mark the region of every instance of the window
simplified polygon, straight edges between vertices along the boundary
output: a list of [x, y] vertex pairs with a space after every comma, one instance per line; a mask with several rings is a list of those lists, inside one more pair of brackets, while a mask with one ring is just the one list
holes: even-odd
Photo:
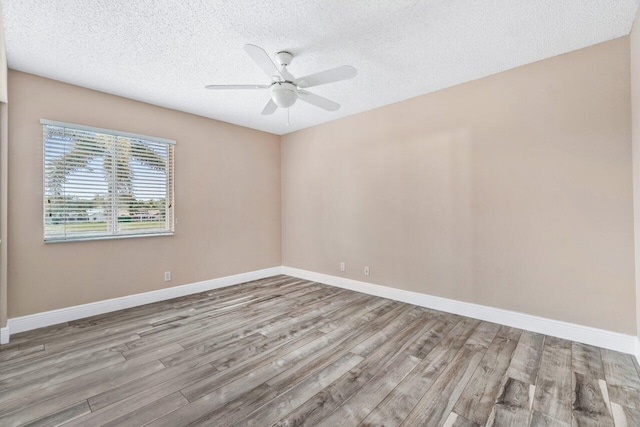
[[43, 127], [44, 155], [44, 241], [64, 241], [173, 234], [173, 159], [174, 141], [46, 120], [41, 120]]

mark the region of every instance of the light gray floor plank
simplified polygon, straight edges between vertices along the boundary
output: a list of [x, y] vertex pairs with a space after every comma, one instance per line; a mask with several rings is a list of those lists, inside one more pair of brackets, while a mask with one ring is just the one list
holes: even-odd
[[[363, 357], [348, 353], [324, 369], [315, 373], [312, 377], [306, 380], [295, 388], [295, 392], [281, 395], [251, 415], [246, 419], [236, 425], [269, 425], [277, 421], [280, 417], [285, 415], [291, 410], [302, 403], [318, 391], [325, 387], [361, 361]], [[207, 414], [217, 408], [263, 383], [262, 381], [256, 386], [246, 386], [246, 379], [242, 379], [230, 385], [193, 401], [187, 406], [176, 411], [150, 424], [152, 427], [184, 425], [189, 423], [208, 422]]]
[[488, 419], [497, 397], [502, 380], [510, 364], [511, 358], [518, 342], [519, 334], [498, 334], [487, 350], [479, 366], [457, 401], [453, 409], [455, 413], [471, 421], [484, 425]]
[[481, 427], [480, 425], [457, 414], [453, 412], [451, 412], [442, 427]]
[[397, 358], [382, 371], [375, 376], [328, 417], [318, 424], [319, 426], [330, 427], [337, 425], [350, 426], [356, 426], [370, 414], [375, 408], [418, 364], [420, 359], [405, 353]]
[[532, 413], [530, 424], [531, 427], [570, 427], [572, 423], [566, 423], [541, 412], [534, 410]]
[[44, 343], [39, 345], [35, 345], [28, 347], [19, 347], [14, 350], [0, 352], [0, 362], [17, 361], [24, 360], [30, 356], [34, 357], [40, 356], [45, 350]]
[[179, 391], [154, 401], [134, 411], [128, 413], [101, 426], [105, 427], [128, 426], [145, 425], [188, 404], [189, 403]]
[[256, 426], [271, 425], [289, 413], [304, 402], [336, 380], [363, 360], [361, 356], [355, 355], [352, 353], [347, 353], [335, 362], [314, 374], [301, 383], [287, 392], [279, 396], [244, 419], [239, 421], [236, 425]]
[[422, 397], [422, 393], [415, 390], [428, 390], [439, 376], [472, 333], [477, 324], [462, 321], [446, 336], [440, 342], [419, 364], [375, 409], [364, 421], [362, 425], [371, 426], [397, 426], [401, 424]]
[[129, 414], [168, 396], [178, 392], [182, 388], [198, 381], [202, 376], [213, 375], [217, 372], [212, 366], [203, 366], [182, 373], [181, 375], [174, 376], [166, 381], [147, 387], [137, 393], [128, 393], [121, 399], [115, 397], [108, 406], [104, 406], [88, 415], [69, 423], [67, 427], [79, 427], [87, 425], [102, 425], [125, 416]]
[[616, 427], [623, 427], [640, 426], [640, 410], [621, 406], [621, 405], [612, 402], [611, 406], [614, 423]]
[[171, 380], [178, 378], [181, 385], [177, 390], [185, 386], [183, 382], [186, 377], [198, 372], [200, 376], [193, 377], [193, 382], [200, 380], [201, 376], [219, 372], [215, 368], [209, 365], [202, 366], [201, 368], [194, 368], [188, 365], [182, 365], [163, 369], [140, 378], [119, 385], [101, 393], [92, 396], [88, 398], [88, 402], [93, 412], [95, 412], [103, 408], [108, 407], [117, 402], [140, 393], [146, 392], [159, 385], [165, 389], [169, 386]]
[[508, 376], [502, 387], [502, 389], [496, 401], [489, 419], [486, 426], [511, 426], [515, 427], [528, 425], [531, 413], [531, 405], [533, 398], [533, 385], [521, 381]]
[[44, 388], [33, 393], [16, 398], [0, 405], [0, 420], [8, 425], [15, 425], [29, 422], [61, 410], [82, 400], [86, 400], [89, 396], [100, 393], [124, 383], [165, 368], [159, 361], [147, 363], [141, 365], [132, 360], [113, 365], [95, 372]]
[[481, 323], [476, 329], [461, 349], [443, 371], [433, 385], [429, 388], [404, 421], [402, 425], [408, 426], [419, 425], [442, 425], [452, 411], [454, 406], [482, 359], [488, 347], [497, 333], [498, 326], [487, 323]]
[[536, 387], [536, 393], [534, 399], [533, 410], [570, 425], [572, 421], [571, 407], [572, 400], [571, 341], [550, 337], [546, 337]]
[[613, 419], [609, 409], [608, 394], [606, 394], [606, 383], [602, 380], [595, 379], [578, 373], [574, 373], [573, 378], [574, 401], [572, 405], [573, 413], [573, 421], [574, 425], [583, 426], [614, 426]]
[[573, 342], [572, 345], [572, 371], [579, 374], [586, 376], [593, 379], [605, 379], [604, 371], [600, 349], [596, 347], [581, 343]]
[[82, 401], [78, 403], [32, 422], [26, 424], [26, 426], [33, 427], [59, 426], [85, 415], [91, 413], [91, 409], [86, 401]]
[[530, 384], [535, 384], [538, 373], [540, 363], [544, 344], [544, 335], [539, 334], [527, 331], [523, 331], [511, 361], [507, 374], [511, 378]]
[[602, 360], [607, 384], [610, 401], [629, 408], [640, 409], [640, 378], [633, 362], [632, 356], [605, 349], [601, 349]]
[[89, 355], [79, 362], [76, 358], [70, 362], [66, 362], [52, 365], [45, 369], [32, 371], [24, 375], [11, 377], [0, 382], [0, 402], [4, 402], [49, 386], [81, 376], [106, 367], [120, 363], [127, 360], [118, 352], [113, 352], [107, 349]]

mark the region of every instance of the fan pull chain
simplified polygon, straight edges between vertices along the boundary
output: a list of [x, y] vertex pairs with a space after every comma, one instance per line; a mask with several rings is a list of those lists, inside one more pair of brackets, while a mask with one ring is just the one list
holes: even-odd
[[289, 112], [290, 110], [291, 109], [287, 108], [287, 124], [285, 125], [289, 126], [290, 125], [289, 118]]

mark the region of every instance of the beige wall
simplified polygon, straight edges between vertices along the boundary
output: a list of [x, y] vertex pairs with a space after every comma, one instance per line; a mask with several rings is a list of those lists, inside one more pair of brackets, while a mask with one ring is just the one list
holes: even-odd
[[634, 23], [630, 36], [630, 59], [631, 81], [632, 138], [633, 154], [634, 198], [635, 240], [635, 263], [636, 285], [636, 313], [638, 337], [640, 338], [640, 26], [639, 11]]
[[[636, 333], [634, 275], [629, 49], [628, 36], [472, 82], [290, 134], [282, 138], [283, 255], [284, 265], [596, 327], [631, 334]], [[363, 265], [370, 265], [371, 276], [363, 276]], [[339, 272], [339, 262], [346, 262], [347, 272]]]
[[[9, 318], [279, 265], [285, 265], [627, 333], [636, 333], [636, 302], [634, 278], [631, 137], [631, 101], [640, 106], [640, 84], [631, 85], [630, 67], [640, 68], [638, 31], [630, 38], [622, 38], [469, 83], [287, 135], [283, 138], [14, 71], [9, 71], [9, 163]], [[42, 242], [42, 136], [40, 117], [176, 139], [176, 236], [50, 244]], [[163, 282], [163, 271], [172, 270], [173, 282]], [[371, 266], [371, 277], [362, 275], [363, 265]], [[347, 262], [347, 272], [339, 272], [339, 262]], [[640, 129], [640, 121], [633, 120], [634, 129]]]
[[[7, 232], [8, 228], [7, 219], [7, 212], [8, 188], [7, 184], [8, 170], [8, 128], [7, 83], [7, 64], [4, 28], [0, 26], [0, 328], [6, 327], [7, 321]], [[0, 23], [2, 20], [2, 6], [0, 3]]]
[[[8, 71], [7, 66], [7, 61], [5, 41], [4, 28], [0, 26], [0, 102], [6, 103], [8, 99], [7, 94], [7, 75]], [[2, 19], [2, 4], [0, 4], [0, 19]]]
[[[280, 164], [279, 137], [274, 135], [150, 105], [14, 71], [9, 71], [9, 96], [12, 101], [9, 113], [9, 240], [8, 293], [9, 317], [13, 317], [260, 269], [281, 265]], [[41, 118], [63, 121], [175, 139], [175, 213], [177, 218], [176, 233], [174, 237], [155, 237], [102, 241], [44, 244], [42, 225], [42, 128], [39, 122]], [[163, 272], [171, 270], [174, 279], [168, 283], [163, 282]]]

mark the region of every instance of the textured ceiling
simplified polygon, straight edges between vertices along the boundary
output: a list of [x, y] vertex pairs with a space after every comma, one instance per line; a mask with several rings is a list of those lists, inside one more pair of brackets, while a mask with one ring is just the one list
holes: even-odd
[[[629, 34], [639, 0], [286, 0], [257, 1], [149, 0], [3, 0], [8, 62], [11, 68], [70, 83], [278, 134], [282, 134], [409, 98]], [[297, 77], [347, 63], [358, 68], [357, 78], [309, 90], [343, 105], [338, 112], [326, 112], [299, 101], [291, 108], [291, 125], [286, 127], [286, 110], [279, 110], [272, 116], [259, 115], [269, 96], [268, 91], [210, 91], [203, 89], [204, 84], [268, 83], [268, 79], [242, 49], [247, 42], [262, 46], [270, 54], [286, 49], [296, 56], [288, 70]]]

